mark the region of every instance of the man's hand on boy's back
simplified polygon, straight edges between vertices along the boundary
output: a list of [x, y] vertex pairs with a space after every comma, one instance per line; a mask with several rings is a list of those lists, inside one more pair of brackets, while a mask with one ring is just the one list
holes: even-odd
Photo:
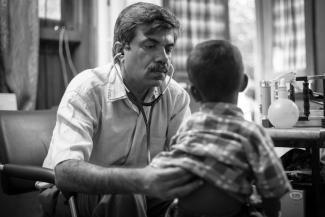
[[197, 179], [195, 179], [193, 174], [188, 172], [183, 169], [175, 167], [161, 168], [157, 168], [152, 166], [148, 166], [140, 170], [140, 174], [139, 172], [140, 178], [140, 185], [143, 189], [139, 189], [141, 193], [146, 195], [155, 197], [163, 199], [171, 199], [180, 197], [184, 196], [188, 194], [202, 185], [204, 181]]

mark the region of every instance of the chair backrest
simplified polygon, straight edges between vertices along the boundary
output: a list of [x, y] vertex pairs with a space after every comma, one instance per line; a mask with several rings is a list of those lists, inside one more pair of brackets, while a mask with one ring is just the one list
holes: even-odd
[[[56, 110], [40, 110], [38, 111], [0, 111], [0, 162], [3, 164], [9, 163], [27, 165], [41, 166], [46, 155], [55, 123], [56, 115]], [[0, 174], [1, 176], [2, 190], [8, 194], [16, 194], [35, 190], [34, 182], [16, 178], [8, 177]]]

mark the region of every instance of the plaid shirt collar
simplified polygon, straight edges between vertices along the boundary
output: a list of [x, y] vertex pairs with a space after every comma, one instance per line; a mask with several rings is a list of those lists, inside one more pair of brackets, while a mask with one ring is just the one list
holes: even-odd
[[214, 115], [224, 115], [231, 116], [242, 117], [244, 120], [244, 116], [242, 110], [234, 104], [228, 103], [222, 103], [206, 102], [208, 103], [203, 103], [200, 107], [200, 111], [207, 113], [210, 113]]

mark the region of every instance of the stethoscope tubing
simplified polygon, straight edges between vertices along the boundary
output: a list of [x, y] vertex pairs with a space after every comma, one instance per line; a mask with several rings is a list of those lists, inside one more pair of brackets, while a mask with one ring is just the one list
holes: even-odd
[[[110, 71], [114, 68], [126, 91], [127, 96], [130, 101], [134, 104], [136, 105], [143, 117], [146, 128], [147, 151], [147, 163], [148, 165], [151, 161], [150, 143], [150, 129], [152, 117], [153, 109], [155, 105], [166, 91], [171, 81], [174, 74], [174, 68], [172, 64], [170, 64], [170, 65], [172, 72], [170, 73], [169, 80], [167, 81], [165, 89], [153, 100], [150, 102], [144, 102], [139, 101], [135, 95], [128, 89], [124, 83], [124, 81], [122, 75], [116, 66], [117, 62], [117, 58], [123, 54], [119, 53], [113, 57], [113, 64], [110, 70]], [[148, 119], [147, 117], [144, 110], [143, 106], [150, 106], [150, 109]], [[131, 146], [128, 152], [124, 162], [125, 164], [127, 160], [131, 151]]]

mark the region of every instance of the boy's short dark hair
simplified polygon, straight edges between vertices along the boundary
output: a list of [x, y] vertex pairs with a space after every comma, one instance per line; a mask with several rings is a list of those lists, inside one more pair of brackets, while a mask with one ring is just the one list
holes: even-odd
[[201, 92], [210, 99], [220, 98], [217, 96], [225, 96], [240, 91], [244, 77], [242, 57], [238, 48], [227, 41], [223, 40], [210, 40], [198, 44], [191, 52], [187, 60], [187, 70], [190, 82]]
[[[154, 32], [163, 29], [175, 29], [174, 35], [176, 40], [179, 32], [180, 24], [176, 17], [172, 12], [167, 9], [157, 5], [149, 3], [140, 2], [131, 5], [122, 10], [117, 19], [115, 24], [114, 31], [114, 39], [113, 43], [118, 41], [124, 44], [130, 43], [135, 36], [135, 31], [137, 26], [144, 24], [151, 25], [151, 31]], [[113, 48], [113, 55], [115, 55], [115, 52]]]

